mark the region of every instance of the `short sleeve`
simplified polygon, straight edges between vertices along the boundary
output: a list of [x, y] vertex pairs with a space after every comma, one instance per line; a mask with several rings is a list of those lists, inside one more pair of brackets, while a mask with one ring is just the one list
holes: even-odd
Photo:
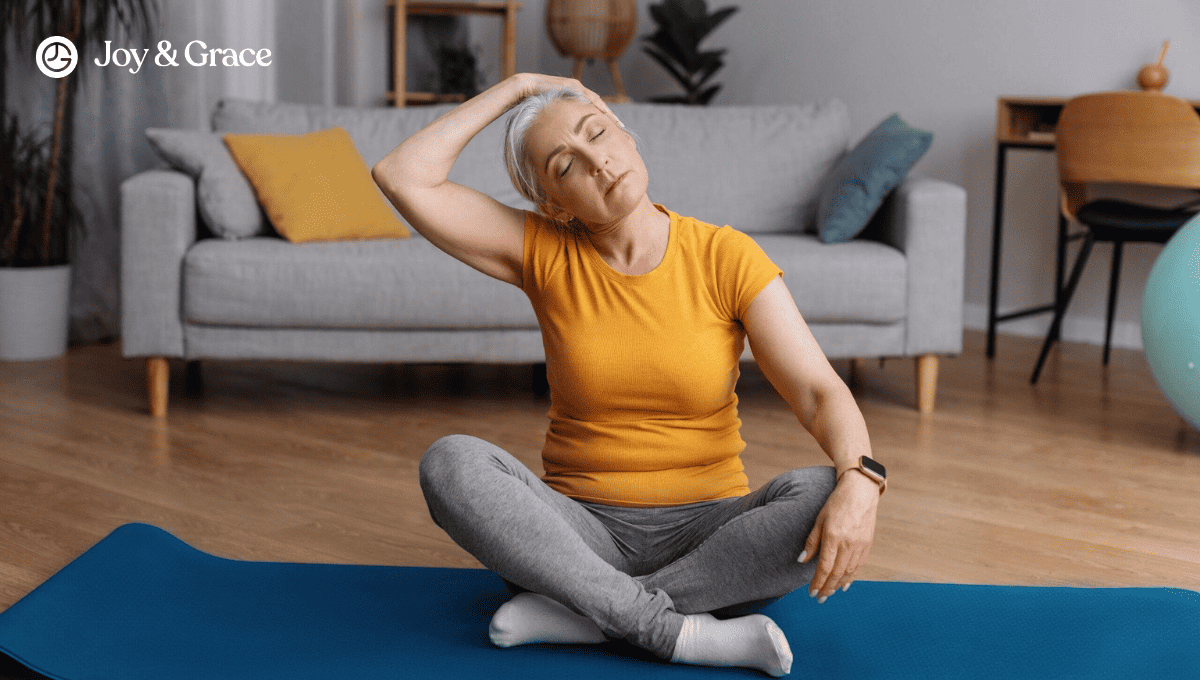
[[531, 211], [526, 211], [525, 217], [523, 248], [522, 279], [521, 288], [531, 300], [537, 301], [553, 269], [559, 264], [563, 246], [563, 236], [559, 230], [554, 228], [543, 216]]
[[728, 311], [737, 321], [744, 319], [751, 302], [776, 276], [782, 276], [783, 272], [751, 237], [728, 226], [719, 229], [715, 251], [719, 285], [721, 297]]

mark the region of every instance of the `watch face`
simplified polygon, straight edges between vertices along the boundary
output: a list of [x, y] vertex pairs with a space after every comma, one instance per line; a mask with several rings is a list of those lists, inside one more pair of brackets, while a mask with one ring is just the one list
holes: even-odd
[[882, 478], [886, 478], [886, 469], [883, 465], [872, 459], [866, 456], [862, 456], [860, 459], [862, 467], [876, 474]]

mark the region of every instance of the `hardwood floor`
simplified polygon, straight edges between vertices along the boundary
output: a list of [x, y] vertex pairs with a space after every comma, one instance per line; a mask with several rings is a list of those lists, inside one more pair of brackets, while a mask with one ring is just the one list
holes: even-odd
[[[169, 416], [161, 421], [148, 416], [143, 361], [123, 358], [116, 344], [73, 348], [63, 359], [0, 364], [0, 609], [6, 608], [120, 524], [151, 522], [206, 552], [237, 559], [407, 565], [480, 566], [431, 523], [418, 488], [416, 470], [422, 451], [441, 435], [463, 432], [489, 439], [538, 470], [549, 402], [530, 393], [528, 366], [459, 366], [205, 361], [202, 396], [188, 393], [183, 362], [172, 363]], [[963, 355], [941, 361], [936, 411], [925, 418], [915, 410], [912, 360], [864, 361], [855, 391], [870, 429], [875, 455], [890, 468], [889, 490], [881, 505], [875, 545], [859, 579], [1087, 586], [1171, 586], [1200, 590], [1200, 436], [1172, 411], [1138, 352], [1115, 350], [1110, 367], [1102, 369], [1099, 348], [1068, 343], [1055, 350], [1037, 387], [1027, 384], [1040, 341], [1002, 335], [996, 361], [983, 358], [983, 334], [971, 332]], [[829, 462], [754, 366], [744, 365], [739, 392], [747, 471], [754, 486], [786, 468]], [[833, 362], [845, 376], [849, 362]]]

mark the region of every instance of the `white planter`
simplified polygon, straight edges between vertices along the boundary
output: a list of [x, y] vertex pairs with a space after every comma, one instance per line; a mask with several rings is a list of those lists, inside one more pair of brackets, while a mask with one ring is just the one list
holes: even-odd
[[70, 264], [46, 267], [0, 267], [0, 361], [19, 361], [48, 359], [58, 357], [66, 352], [68, 337], [68, 304], [70, 284]]

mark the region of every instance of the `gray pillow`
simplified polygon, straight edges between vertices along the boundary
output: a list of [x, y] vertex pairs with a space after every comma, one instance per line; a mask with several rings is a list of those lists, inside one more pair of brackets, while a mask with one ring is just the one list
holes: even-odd
[[251, 186], [229, 153], [220, 134], [196, 130], [166, 129], [149, 128], [145, 133], [151, 145], [160, 156], [173, 167], [192, 176], [197, 186], [197, 200], [202, 219], [214, 234], [225, 239], [238, 239], [269, 234], [269, 224], [262, 212]]

